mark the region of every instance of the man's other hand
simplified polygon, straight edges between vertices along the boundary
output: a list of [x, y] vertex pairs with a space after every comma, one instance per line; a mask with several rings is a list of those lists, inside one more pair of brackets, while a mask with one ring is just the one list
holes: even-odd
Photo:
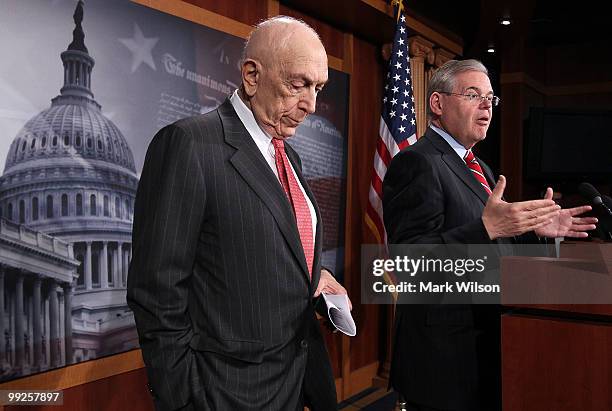
[[[541, 226], [534, 231], [540, 237], [547, 237], [551, 238], [560, 237], [585, 238], [589, 236], [587, 232], [596, 228], [597, 218], [593, 217], [576, 217], [586, 212], [591, 211], [592, 207], [588, 205], [566, 209], [561, 209], [558, 215], [552, 219], [551, 223]], [[544, 199], [553, 199], [553, 190], [549, 187], [546, 192]]]
[[504, 237], [510, 237], [523, 234], [530, 231], [534, 231], [542, 227], [552, 224], [559, 218], [560, 208], [551, 198], [546, 198], [539, 200], [534, 200], [521, 202], [509, 203], [502, 199], [506, 184], [506, 178], [502, 175], [499, 179], [487, 202], [483, 211], [482, 220], [486, 230], [491, 240]]
[[[323, 292], [327, 294], [348, 294], [346, 289], [339, 283], [336, 280], [330, 272], [325, 269], [321, 269], [321, 275], [320, 280], [317, 288], [314, 294], [314, 297], [317, 297]], [[349, 297], [348, 301], [350, 310], [352, 310], [352, 304]]]

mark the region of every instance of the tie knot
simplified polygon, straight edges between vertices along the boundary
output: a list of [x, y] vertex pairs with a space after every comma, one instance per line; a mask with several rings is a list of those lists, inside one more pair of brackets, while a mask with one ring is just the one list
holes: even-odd
[[467, 163], [471, 163], [475, 161], [475, 156], [471, 150], [468, 150], [465, 155], [464, 160]]
[[276, 150], [277, 149], [284, 149], [284, 140], [275, 138], [272, 138], [272, 143]]

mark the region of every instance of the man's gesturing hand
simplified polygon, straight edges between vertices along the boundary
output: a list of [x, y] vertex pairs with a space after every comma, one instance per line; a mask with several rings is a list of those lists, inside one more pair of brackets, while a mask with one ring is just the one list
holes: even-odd
[[506, 183], [506, 178], [502, 175], [499, 179], [487, 202], [483, 211], [482, 220], [490, 239], [492, 240], [503, 237], [510, 237], [532, 231], [549, 224], [558, 216], [560, 208], [551, 198], [512, 203], [505, 202], [502, 198]]
[[[551, 238], [560, 237], [564, 237], [583, 238], [588, 237], [587, 231], [595, 229], [598, 221], [596, 217], [576, 217], [586, 212], [591, 211], [592, 207], [588, 205], [566, 209], [562, 209], [557, 216], [552, 219], [550, 224], [544, 225], [534, 230], [539, 237], [547, 237]], [[552, 199], [553, 195], [553, 190], [548, 187], [544, 199]]]

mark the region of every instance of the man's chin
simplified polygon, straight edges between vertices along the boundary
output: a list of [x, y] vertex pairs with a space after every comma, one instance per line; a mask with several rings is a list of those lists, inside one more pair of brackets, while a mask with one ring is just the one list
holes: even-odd
[[298, 126], [292, 127], [294, 126], [283, 126], [280, 131], [281, 131], [281, 135], [283, 139], [289, 138], [295, 135], [297, 127]]
[[477, 141], [481, 141], [485, 139], [487, 135], [488, 127], [479, 127], [479, 128], [475, 133], [476, 139]]

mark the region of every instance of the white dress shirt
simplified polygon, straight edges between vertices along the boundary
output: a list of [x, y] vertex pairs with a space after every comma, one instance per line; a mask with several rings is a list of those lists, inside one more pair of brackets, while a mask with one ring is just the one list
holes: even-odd
[[[272, 142], [272, 138], [264, 131], [261, 128], [255, 119], [252, 112], [241, 99], [238, 94], [238, 89], [230, 97], [230, 101], [239, 118], [245, 127], [251, 137], [259, 149], [261, 153], [280, 183], [276, 166], [275, 157], [275, 150]], [[313, 245], [316, 238], [316, 233], [317, 219], [314, 207], [310, 199], [306, 193], [290, 161], [289, 162], [290, 168], [307, 202], [312, 221]]]

